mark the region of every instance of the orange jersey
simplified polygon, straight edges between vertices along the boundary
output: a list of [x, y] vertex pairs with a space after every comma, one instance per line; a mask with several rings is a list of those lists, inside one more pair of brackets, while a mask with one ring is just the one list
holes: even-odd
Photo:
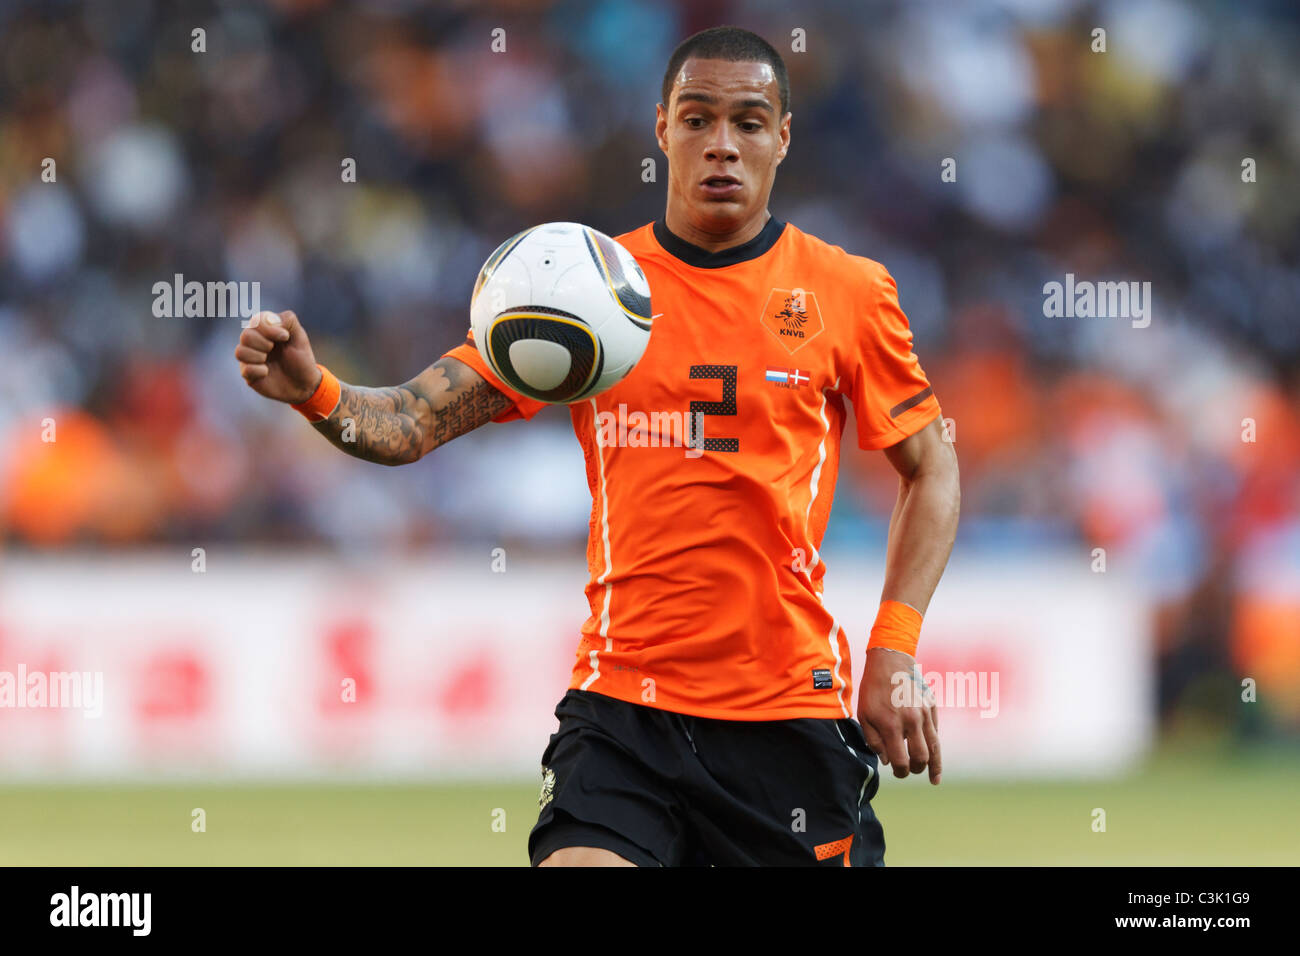
[[[570, 405], [574, 431], [583, 449], [593, 502], [588, 549], [590, 618], [584, 623], [570, 686], [683, 714], [737, 720], [847, 717], [853, 712], [849, 639], [821, 598], [825, 566], [818, 553], [831, 509], [847, 400], [854, 406], [860, 448], [884, 449], [914, 434], [941, 414], [938, 403], [919, 364], [894, 282], [882, 266], [770, 218], [762, 233], [741, 247], [709, 254], [652, 223], [616, 238], [637, 258], [649, 282], [656, 319], [644, 357], [625, 379], [599, 396]], [[504, 386], [468, 342], [446, 353], [468, 364], [515, 403], [495, 420], [532, 417], [543, 405]]]

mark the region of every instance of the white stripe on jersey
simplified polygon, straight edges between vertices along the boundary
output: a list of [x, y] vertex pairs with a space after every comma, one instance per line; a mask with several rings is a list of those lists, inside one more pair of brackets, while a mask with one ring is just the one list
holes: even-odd
[[[596, 402], [594, 398], [589, 400], [593, 411], [593, 427], [596, 433], [596, 437], [601, 513], [602, 540], [605, 558], [605, 569], [597, 579], [597, 584], [604, 584], [605, 590], [599, 635], [606, 640], [606, 651], [612, 651], [612, 640], [608, 635], [610, 620], [610, 609], [612, 585], [607, 580], [612, 568], [609, 533], [608, 500]], [[589, 656], [592, 672], [580, 686], [580, 690], [586, 690], [600, 676], [599, 669], [598, 649], [593, 649]]]
[[[820, 474], [827, 457], [826, 442], [829, 434], [830, 424], [826, 414], [827, 388], [822, 388], [822, 401], [819, 411], [824, 427], [822, 439], [819, 445], [819, 459], [812, 473], [810, 483], [810, 497], [805, 516], [805, 531], [809, 530], [811, 509], [819, 491]], [[844, 691], [847, 681], [840, 674], [842, 663], [837, 636], [842, 630], [832, 612], [832, 628], [828, 636], [828, 640], [834, 660], [833, 678], [838, 680], [837, 697], [845, 717], [851, 716], [844, 700]], [[809, 544], [812, 549], [812, 557], [805, 569], [812, 587], [812, 572], [821, 561], [819, 551], [813, 546], [809, 535]], [[831, 390], [838, 390], [840, 380], [838, 376]], [[821, 591], [815, 591], [819, 601], [823, 603]]]

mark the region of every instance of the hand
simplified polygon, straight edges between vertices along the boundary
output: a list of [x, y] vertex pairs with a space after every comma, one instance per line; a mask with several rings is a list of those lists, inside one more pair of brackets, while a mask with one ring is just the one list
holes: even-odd
[[242, 330], [235, 353], [242, 377], [253, 390], [267, 398], [292, 404], [299, 404], [309, 399], [319, 385], [322, 375], [317, 366], [307, 334], [292, 311], [278, 313], [263, 311], [252, 316], [249, 326]]
[[858, 718], [868, 744], [884, 764], [891, 765], [895, 776], [899, 778], [928, 769], [931, 784], [940, 784], [941, 767], [937, 706], [931, 690], [925, 683], [914, 657], [903, 652], [878, 647], [868, 649], [859, 693]]

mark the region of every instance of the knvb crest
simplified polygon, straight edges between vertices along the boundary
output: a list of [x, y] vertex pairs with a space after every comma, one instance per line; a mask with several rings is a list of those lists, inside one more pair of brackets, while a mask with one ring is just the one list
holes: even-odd
[[790, 289], [772, 289], [764, 308], [761, 319], [763, 324], [784, 346], [789, 353], [795, 353], [824, 330], [822, 318], [814, 293], [800, 288]]

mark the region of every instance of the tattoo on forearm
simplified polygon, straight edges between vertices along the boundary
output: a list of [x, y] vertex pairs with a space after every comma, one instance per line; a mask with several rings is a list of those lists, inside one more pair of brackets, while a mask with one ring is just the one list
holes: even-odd
[[505, 395], [482, 379], [448, 394], [445, 406], [438, 410], [433, 421], [431, 447], [435, 447], [484, 424], [509, 407], [510, 401]]
[[484, 424], [509, 406], [510, 400], [465, 365], [455, 360], [441, 359], [412, 380], [397, 387], [367, 388], [343, 384], [338, 409], [325, 421], [313, 426], [338, 448], [355, 457], [382, 464], [395, 465], [413, 462], [436, 447]]

